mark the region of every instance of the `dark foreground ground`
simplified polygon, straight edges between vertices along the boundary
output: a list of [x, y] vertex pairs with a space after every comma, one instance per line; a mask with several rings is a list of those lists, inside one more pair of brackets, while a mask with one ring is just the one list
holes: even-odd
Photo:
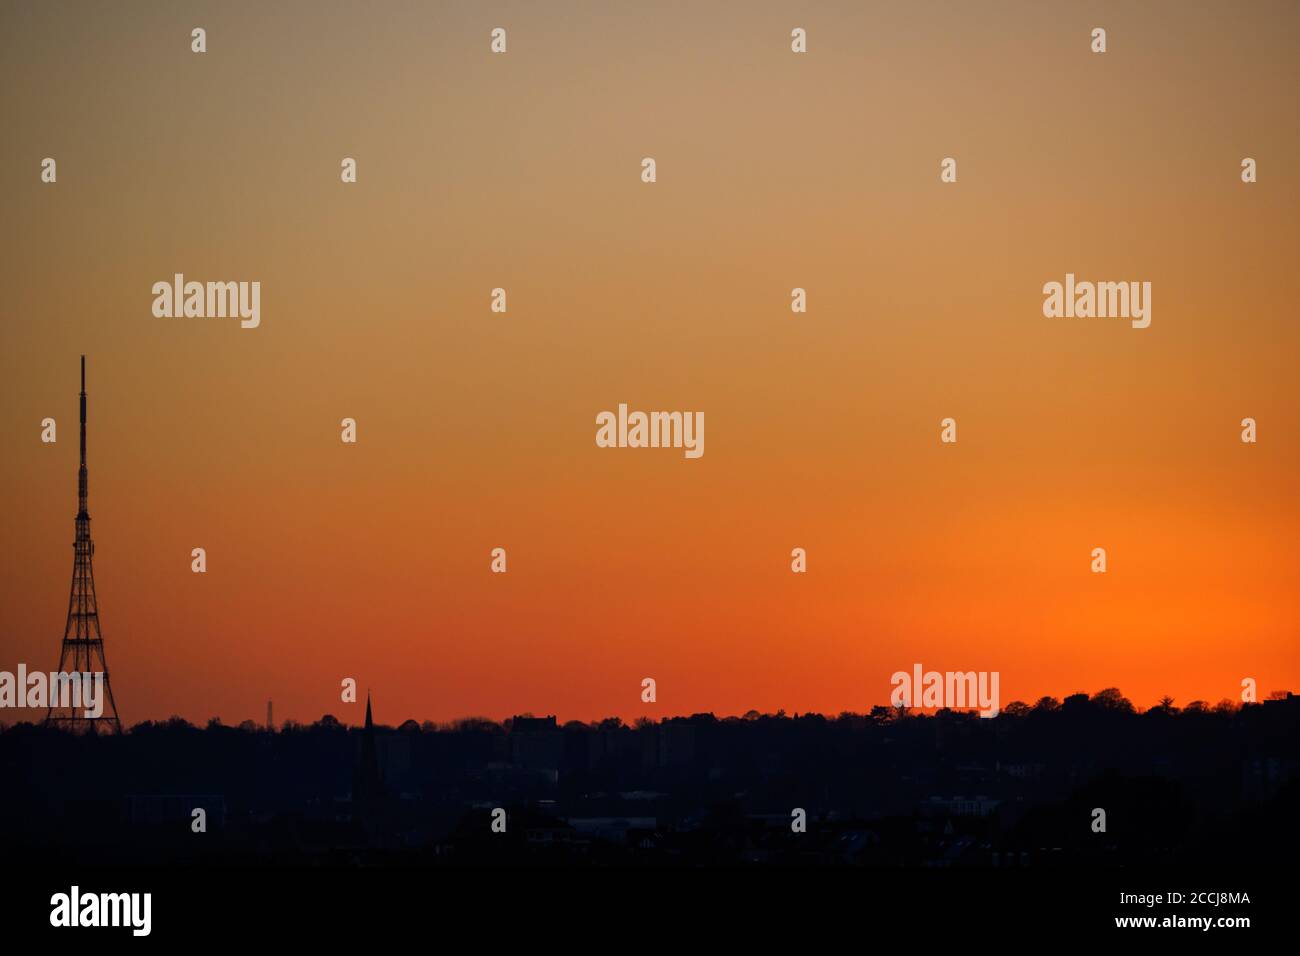
[[347, 729], [329, 716], [310, 726], [196, 728], [179, 721], [138, 725], [120, 736], [78, 736], [23, 724], [0, 732], [0, 848], [12, 881], [0, 904], [7, 941], [45, 934], [53, 942], [150, 945], [126, 927], [51, 927], [57, 894], [149, 893], [152, 938], [167, 946], [271, 938], [338, 945], [409, 937], [494, 942], [676, 945], [696, 939], [789, 946], [898, 944], [926, 948], [949, 940], [966, 947], [1131, 934], [1145, 940], [1272, 940], [1290, 927], [1300, 836], [1300, 699], [1291, 696], [1254, 705], [1164, 706], [1139, 714], [1115, 691], [1009, 707], [993, 720], [949, 712], [924, 717], [878, 708], [869, 714], [679, 718], [629, 727], [616, 720], [590, 725], [523, 716], [507, 721]]
[[140, 724], [120, 736], [77, 736], [22, 724], [0, 733], [0, 843], [50, 863], [113, 865], [369, 865], [864, 866], [991, 869], [1287, 863], [1299, 857], [1300, 697], [1249, 705], [1164, 707], [1137, 714], [1115, 691], [1009, 708], [992, 720], [950, 711], [923, 717], [878, 708], [870, 714], [678, 718], [628, 727], [617, 721], [558, 725], [553, 718], [517, 717], [503, 725], [470, 719], [450, 726], [347, 728], [328, 717], [310, 726], [196, 728], [180, 721]]

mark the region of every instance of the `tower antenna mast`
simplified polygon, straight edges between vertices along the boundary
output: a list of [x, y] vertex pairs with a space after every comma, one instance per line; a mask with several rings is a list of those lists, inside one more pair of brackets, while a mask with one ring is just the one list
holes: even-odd
[[[121, 726], [110, 683], [104, 652], [93, 573], [94, 546], [91, 538], [88, 508], [87, 431], [87, 396], [85, 384], [85, 355], [81, 359], [80, 426], [80, 465], [78, 475], [79, 506], [75, 521], [74, 563], [68, 612], [58, 671], [62, 674], [80, 674], [83, 690], [81, 707], [55, 705], [73, 702], [56, 700], [53, 686], [46, 723], [78, 731], [97, 730], [101, 724], [119, 733]], [[97, 673], [102, 674], [102, 709], [99, 717], [86, 717], [85, 682]]]

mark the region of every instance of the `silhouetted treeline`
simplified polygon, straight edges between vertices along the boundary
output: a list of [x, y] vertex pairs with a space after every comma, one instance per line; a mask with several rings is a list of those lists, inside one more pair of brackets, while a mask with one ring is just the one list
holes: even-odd
[[[0, 840], [65, 859], [120, 862], [228, 861], [457, 863], [860, 863], [885, 865], [992, 866], [1281, 860], [1296, 854], [1300, 700], [1290, 694], [1258, 704], [1175, 707], [1172, 700], [1140, 713], [1115, 689], [1009, 706], [993, 719], [950, 710], [927, 715], [879, 706], [866, 713], [681, 717], [626, 725], [616, 718], [590, 723], [524, 715], [499, 723], [477, 717], [442, 725], [375, 726], [368, 751], [363, 731], [326, 716], [310, 726], [288, 722], [275, 732], [253, 725], [195, 727], [180, 719], [143, 723], [118, 736], [73, 735], [25, 723], [0, 732]], [[379, 791], [352, 798], [362, 751], [379, 760]], [[505, 832], [493, 831], [493, 810], [504, 810]]]

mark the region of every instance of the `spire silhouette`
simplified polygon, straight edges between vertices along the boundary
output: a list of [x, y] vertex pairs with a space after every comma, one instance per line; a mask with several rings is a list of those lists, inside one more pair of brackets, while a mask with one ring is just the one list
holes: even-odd
[[362, 735], [360, 759], [354, 776], [353, 795], [354, 804], [370, 804], [380, 799], [383, 795], [383, 787], [379, 766], [372, 713], [372, 701], [368, 690], [364, 729]]

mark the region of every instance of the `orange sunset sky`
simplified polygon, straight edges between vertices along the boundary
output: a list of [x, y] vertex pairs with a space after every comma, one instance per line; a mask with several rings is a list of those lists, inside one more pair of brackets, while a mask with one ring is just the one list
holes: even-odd
[[[56, 668], [67, 605], [76, 505], [78, 358], [88, 359], [90, 510], [106, 653], [122, 719], [262, 720], [270, 697], [278, 718], [361, 720], [365, 706], [339, 702], [342, 678], [372, 689], [380, 722], [553, 712], [563, 720], [765, 710], [841, 712], [887, 703], [895, 670], [999, 670], [1002, 703], [1118, 686], [1139, 705], [1237, 697], [1244, 676], [1268, 691], [1299, 688], [1300, 386], [1296, 298], [1300, 242], [1299, 7], [1292, 3], [558, 3], [5, 3], [0, 10], [0, 670]], [[595, 415], [618, 407], [704, 411], [706, 454], [595, 447]], [[1152, 323], [1043, 317], [1043, 285], [1065, 276], [1152, 282]], [[261, 322], [153, 317], [151, 286], [173, 277], [262, 282]], [[508, 549], [508, 574], [489, 573], [492, 548]], [[941, 445], [939, 421], [957, 419], [959, 443]], [[494, 26], [508, 29], [508, 54], [489, 53]], [[791, 548], [807, 548], [808, 574], [790, 573]], [[1089, 52], [1092, 27], [1108, 29], [1108, 53]], [[493, 287], [508, 290], [508, 314], [488, 311]], [[358, 183], [340, 183], [341, 158], [357, 158]], [[1107, 548], [1109, 573], [1090, 573], [1092, 548]], [[793, 287], [808, 289], [808, 314], [790, 313]], [[341, 418], [358, 420], [358, 444], [340, 442]], [[958, 159], [958, 183], [939, 182], [944, 156]], [[1258, 160], [1259, 182], [1241, 183], [1241, 158]], [[657, 679], [658, 702], [640, 703], [641, 678]], [[207, 29], [208, 53], [190, 52], [192, 27]], [[808, 54], [789, 51], [795, 26], [808, 30]], [[190, 573], [193, 547], [208, 551], [208, 573]], [[57, 159], [58, 183], [40, 182], [42, 158]], [[1245, 416], [1258, 420], [1258, 444], [1239, 440]], [[644, 156], [657, 159], [658, 182], [639, 181]], [[39, 440], [44, 417], [58, 420], [57, 444]]]

